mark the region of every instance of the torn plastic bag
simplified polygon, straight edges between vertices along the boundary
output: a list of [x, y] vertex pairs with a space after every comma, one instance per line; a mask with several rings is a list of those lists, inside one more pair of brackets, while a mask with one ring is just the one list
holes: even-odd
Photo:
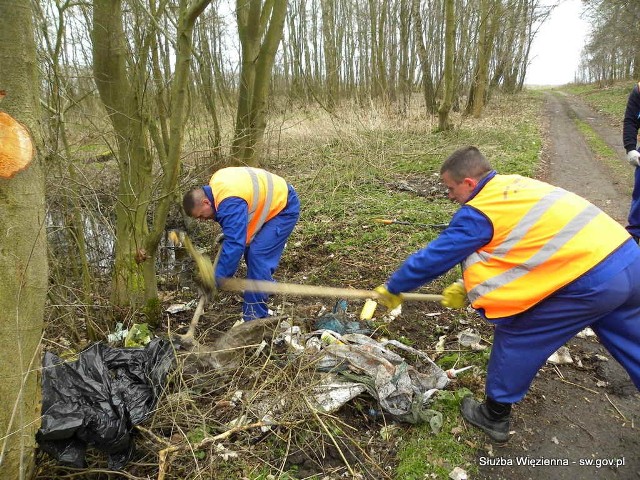
[[168, 374], [174, 364], [173, 346], [167, 340], [156, 338], [144, 348], [112, 348], [102, 343], [96, 343], [81, 353], [76, 361], [66, 362], [48, 351], [44, 355], [42, 375], [42, 424], [36, 435], [40, 448], [65, 465], [81, 468], [86, 467], [85, 452], [87, 447], [92, 446], [109, 454], [108, 467], [114, 470], [122, 469], [130, 459], [134, 451], [132, 428], [147, 419], [153, 411]]
[[325, 347], [322, 352], [324, 356], [318, 363], [318, 369], [338, 373], [349, 380], [359, 382], [366, 386], [369, 393], [378, 400], [380, 406], [396, 420], [411, 423], [429, 422], [435, 432], [442, 421], [435, 412], [426, 408], [426, 403], [435, 392], [445, 387], [449, 381], [445, 372], [429, 359], [425, 374], [405, 362], [403, 357], [387, 349], [374, 340], [362, 335], [353, 334], [340, 336], [340, 340], [357, 342], [357, 344], [332, 344]]

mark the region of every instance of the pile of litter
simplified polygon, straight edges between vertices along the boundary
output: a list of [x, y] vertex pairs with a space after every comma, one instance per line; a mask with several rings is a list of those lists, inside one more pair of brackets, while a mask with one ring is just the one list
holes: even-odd
[[[247, 322], [231, 329], [210, 347], [198, 345], [192, 351], [194, 360], [207, 370], [229, 371], [239, 368], [245, 361], [246, 357], [266, 348], [269, 340], [274, 348], [285, 351], [289, 359], [304, 357], [303, 363], [315, 366], [316, 373], [312, 390], [303, 393], [308, 404], [322, 413], [332, 413], [365, 391], [376, 400], [381, 408], [391, 419], [411, 423], [429, 423], [434, 431], [438, 431], [443, 419], [440, 414], [428, 408], [428, 403], [433, 394], [447, 385], [449, 381], [447, 374], [425, 353], [394, 340], [376, 340], [367, 335], [373, 331], [367, 322], [349, 321], [345, 314], [346, 308], [338, 303], [332, 312], [321, 316], [314, 323], [316, 329], [306, 333], [297, 325], [293, 325], [287, 320], [269, 318]], [[409, 357], [417, 359], [419, 365], [415, 366], [410, 363]]]

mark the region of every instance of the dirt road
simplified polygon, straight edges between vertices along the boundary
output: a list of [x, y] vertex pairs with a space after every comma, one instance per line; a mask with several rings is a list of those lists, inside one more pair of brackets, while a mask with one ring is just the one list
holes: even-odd
[[[526, 398], [514, 407], [513, 435], [507, 446], [485, 445], [479, 452], [478, 460], [482, 478], [518, 480], [531, 479], [640, 479], [640, 397], [624, 370], [593, 337], [582, 339], [576, 338], [568, 344], [574, 364], [555, 366], [548, 365], [540, 372]], [[577, 98], [557, 93], [546, 93], [546, 113], [548, 135], [543, 156], [546, 160], [545, 180], [584, 196], [621, 223], [625, 225], [630, 199], [625, 179], [613, 178], [608, 168], [597, 160], [575, 125], [576, 118], [590, 125], [600, 138], [616, 151], [621, 162], [625, 162], [620, 127], [588, 107]]]

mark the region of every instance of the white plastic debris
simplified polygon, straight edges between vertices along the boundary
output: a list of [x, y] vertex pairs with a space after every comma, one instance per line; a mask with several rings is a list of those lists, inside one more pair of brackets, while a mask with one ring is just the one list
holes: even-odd
[[326, 413], [330, 413], [338, 409], [350, 400], [358, 396], [366, 390], [366, 386], [361, 383], [343, 380], [336, 375], [328, 374], [324, 382], [318, 385], [313, 388], [314, 402], [318, 408]]
[[453, 368], [449, 369], [445, 372], [450, 379], [456, 378], [458, 374], [467, 370], [473, 368], [473, 365], [465, 367], [459, 369], [455, 369]]
[[299, 326], [291, 326], [286, 322], [282, 322], [279, 326], [284, 329], [280, 333], [274, 340], [274, 342], [276, 345], [284, 343], [293, 351], [301, 352], [306, 349], [300, 344], [301, 336], [301, 330]]
[[565, 364], [570, 364], [574, 362], [570, 354], [569, 349], [565, 346], [561, 347], [548, 358], [547, 362], [558, 365]]
[[453, 480], [467, 480], [468, 478], [467, 472], [463, 469], [459, 467], [455, 467], [449, 474], [449, 478]]
[[402, 305], [398, 305], [398, 306], [390, 311], [385, 315], [383, 317], [383, 321], [389, 323], [395, 320], [402, 312]]
[[471, 328], [467, 328], [458, 334], [459, 344], [464, 347], [469, 347], [473, 350], [482, 350], [486, 348], [486, 346], [480, 345], [481, 338], [480, 334]]
[[584, 329], [576, 335], [579, 338], [583, 338], [592, 337], [596, 336], [595, 332], [589, 327], [587, 327]]
[[165, 311], [170, 314], [175, 314], [181, 312], [190, 310], [194, 308], [197, 304], [196, 300], [193, 300], [187, 303], [176, 303], [169, 306]]
[[186, 303], [176, 303], [178, 304], [173, 304], [168, 307], [165, 311], [170, 314], [174, 314], [188, 310], [188, 307]]
[[108, 334], [107, 337], [107, 341], [110, 342], [115, 342], [121, 340], [122, 340], [128, 336], [129, 330], [127, 329], [123, 329], [123, 323], [121, 322], [116, 323], [116, 324], [114, 333]]
[[307, 341], [305, 345], [305, 350], [310, 353], [317, 352], [321, 351], [322, 345], [322, 341], [317, 337], [310, 337]]
[[263, 433], [265, 433], [270, 430], [271, 430], [271, 426], [276, 424], [276, 421], [271, 413], [267, 413], [259, 420], [265, 424], [265, 425], [261, 426], [260, 429]]
[[228, 422], [227, 425], [228, 428], [234, 428], [242, 426], [247, 425], [250, 423], [247, 415], [242, 415], [240, 416], [235, 418]]
[[215, 448], [216, 453], [225, 461], [227, 461], [232, 458], [236, 458], [238, 457], [238, 453], [227, 449], [224, 445], [218, 444], [216, 443], [214, 448]]

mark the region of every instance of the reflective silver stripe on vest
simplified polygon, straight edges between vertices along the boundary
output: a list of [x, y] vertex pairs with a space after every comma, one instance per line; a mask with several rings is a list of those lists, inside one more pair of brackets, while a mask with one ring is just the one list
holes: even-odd
[[534, 255], [529, 260], [506, 271], [478, 285], [468, 292], [468, 298], [472, 302], [507, 284], [524, 276], [532, 270], [544, 263], [553, 255], [559, 251], [566, 243], [572, 239], [589, 223], [601, 213], [601, 210], [593, 205], [589, 205], [577, 215]]
[[[261, 229], [265, 222], [269, 212], [271, 209], [271, 205], [273, 201], [274, 190], [273, 185], [273, 178], [271, 173], [265, 171], [267, 182], [267, 188], [265, 194], [265, 201], [253, 234], [249, 240], [252, 241], [256, 234]], [[248, 219], [251, 224], [258, 206], [259, 196], [259, 183], [258, 176], [252, 168], [246, 166], [246, 170], [250, 176], [252, 183], [253, 191]]]
[[491, 257], [505, 257], [513, 247], [539, 220], [550, 207], [560, 199], [570, 193], [565, 190], [557, 188], [544, 196], [529, 210], [501, 244], [495, 248], [491, 254], [484, 252], [471, 254], [464, 262], [464, 268], [467, 268], [476, 263], [482, 261], [486, 261]]

